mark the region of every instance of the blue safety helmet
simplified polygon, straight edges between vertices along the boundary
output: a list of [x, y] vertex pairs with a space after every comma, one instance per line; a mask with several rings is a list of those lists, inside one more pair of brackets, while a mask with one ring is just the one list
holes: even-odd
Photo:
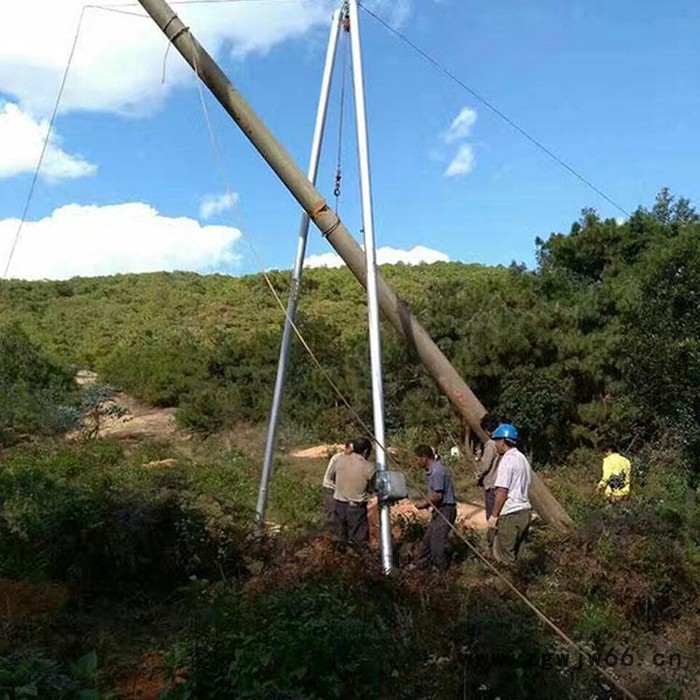
[[505, 439], [513, 441], [517, 441], [519, 437], [519, 434], [517, 429], [513, 424], [500, 424], [492, 434], [491, 437], [494, 439]]

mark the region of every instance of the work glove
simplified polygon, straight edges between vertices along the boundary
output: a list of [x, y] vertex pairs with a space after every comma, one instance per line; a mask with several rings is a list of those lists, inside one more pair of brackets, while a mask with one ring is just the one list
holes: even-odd
[[495, 529], [497, 528], [498, 518], [497, 516], [492, 515], [488, 518], [487, 523], [487, 527], [490, 529]]

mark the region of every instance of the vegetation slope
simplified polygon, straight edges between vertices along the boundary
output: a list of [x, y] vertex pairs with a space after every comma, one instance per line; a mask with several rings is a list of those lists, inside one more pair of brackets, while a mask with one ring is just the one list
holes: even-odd
[[[0, 591], [1, 596], [0, 697], [135, 697], [151, 680], [166, 697], [324, 698], [329, 697], [616, 697], [587, 662], [578, 670], [549, 632], [465, 549], [449, 577], [402, 574], [396, 581], [377, 576], [374, 559], [344, 559], [313, 536], [319, 521], [319, 486], [278, 469], [270, 514], [283, 528], [275, 538], [255, 538], [250, 529], [258, 469], [230, 426], [266, 420], [283, 319], [261, 277], [230, 278], [179, 273], [0, 284]], [[522, 426], [526, 447], [578, 524], [563, 542], [545, 531], [535, 531], [528, 561], [509, 577], [560, 626], [640, 697], [697, 698], [700, 573], [700, 522], [696, 500], [700, 431], [700, 224], [691, 204], [662, 190], [652, 210], [640, 209], [623, 224], [586, 210], [568, 233], [537, 240], [538, 268], [444, 264], [381, 270], [491, 411]], [[364, 293], [345, 270], [316, 270], [306, 274], [299, 324], [323, 364], [364, 420], [370, 418]], [[70, 379], [77, 368], [95, 370], [107, 382], [157, 406], [178, 406], [178, 421], [198, 438], [174, 444], [64, 443], [59, 436], [79, 424], [88, 400]], [[422, 437], [449, 445], [463, 428], [426, 374], [389, 327], [384, 328], [387, 415], [393, 442], [406, 445]], [[284, 434], [291, 445], [358, 432], [353, 417], [297, 345], [285, 405]], [[634, 462], [634, 499], [629, 506], [609, 510], [591, 498], [602, 446], [618, 444]], [[272, 282], [284, 296], [290, 275], [272, 273]], [[408, 552], [420, 533], [409, 527], [401, 538]]]

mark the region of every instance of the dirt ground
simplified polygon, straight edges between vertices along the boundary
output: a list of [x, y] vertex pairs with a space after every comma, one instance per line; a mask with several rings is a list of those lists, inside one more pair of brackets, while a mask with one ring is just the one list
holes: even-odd
[[117, 697], [123, 700], [157, 700], [171, 686], [165, 676], [165, 660], [161, 652], [149, 652], [143, 656], [140, 667], [115, 688]]
[[[411, 521], [427, 524], [430, 518], [430, 513], [426, 510], [420, 510], [409, 500], [404, 500], [392, 506], [391, 511], [392, 529], [394, 536], [398, 536], [403, 526]], [[458, 503], [456, 527], [482, 531], [487, 529], [484, 507], [471, 503]], [[378, 509], [377, 498], [372, 498], [369, 503], [368, 512], [372, 539], [377, 538], [378, 528]]]
[[323, 459], [327, 460], [334, 454], [344, 449], [342, 444], [328, 444], [326, 445], [319, 445], [296, 450], [290, 454], [290, 457], [297, 459]]
[[[110, 401], [105, 402], [104, 408], [115, 406], [121, 409], [124, 414], [120, 417], [113, 417], [106, 415], [100, 416], [96, 437], [134, 441], [142, 439], [169, 440], [183, 440], [189, 437], [186, 432], [178, 429], [175, 419], [176, 408], [159, 408], [148, 405], [123, 392], [117, 392]], [[75, 376], [76, 383], [80, 386], [88, 386], [96, 383], [99, 379], [97, 374], [88, 370], [79, 370]], [[68, 439], [79, 439], [85, 436], [85, 431], [77, 431], [68, 435]], [[87, 417], [88, 429], [94, 425], [90, 417]]]
[[[171, 440], [177, 436], [178, 430], [175, 419], [176, 408], [156, 408], [148, 406], [125, 394], [121, 393], [114, 396], [114, 403], [128, 411], [122, 418], [105, 418], [99, 430], [99, 437], [114, 438], [128, 440], [148, 439]], [[181, 434], [181, 438], [185, 435]]]
[[40, 583], [34, 584], [27, 582], [0, 578], [0, 623], [15, 623], [40, 619], [58, 609], [66, 602], [69, 593], [67, 587], [61, 585], [49, 583]]
[[[147, 405], [124, 393], [117, 393], [112, 402], [127, 412], [124, 416], [117, 418], [104, 417], [101, 422], [97, 437], [131, 441], [154, 439], [181, 443], [189, 438], [186, 432], [178, 429], [175, 419], [176, 408], [158, 408]], [[320, 483], [329, 458], [343, 449], [343, 444], [324, 444], [298, 447], [286, 450], [280, 449], [277, 455], [284, 469], [311, 483]], [[472, 478], [466, 472], [464, 465], [454, 465], [453, 470], [458, 492], [462, 499], [458, 504], [457, 526], [475, 530], [486, 530], [486, 521], [480, 489], [471, 487]], [[227, 449], [239, 449], [256, 461], [262, 460], [265, 437], [265, 427], [239, 423], [225, 434], [224, 443]], [[392, 506], [391, 515], [395, 535], [410, 521], [427, 522], [430, 516], [427, 511], [417, 509], [411, 500], [406, 499]], [[82, 386], [98, 381], [94, 373], [83, 370], [76, 375], [76, 382]], [[378, 515], [376, 498], [371, 500], [369, 510], [369, 517], [375, 537]], [[148, 466], [167, 467], [176, 460], [169, 459], [155, 462]], [[389, 448], [391, 454], [396, 455], [396, 450]]]

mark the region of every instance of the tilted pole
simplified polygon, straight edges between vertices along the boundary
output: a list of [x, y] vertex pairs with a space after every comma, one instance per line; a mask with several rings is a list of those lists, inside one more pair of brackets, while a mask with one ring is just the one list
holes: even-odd
[[[357, 0], [349, 0], [350, 33], [353, 73], [355, 111], [356, 121], [366, 265], [369, 337], [374, 434], [375, 438], [376, 468], [378, 473], [387, 471], [384, 401], [381, 352], [381, 337], [377, 282], [377, 271], [368, 141], [359, 19]], [[379, 527], [382, 568], [386, 574], [393, 570], [393, 556], [391, 534], [390, 504], [379, 501]]]
[[[189, 64], [198, 71], [199, 76], [295, 198], [363, 286], [367, 285], [364, 253], [340, 220], [282, 146], [251, 108], [214, 61], [196, 40], [164, 0], [138, 0], [142, 6]], [[404, 337], [409, 347], [417, 353], [425, 367], [467, 423], [483, 442], [488, 438], [479, 423], [486, 410], [403, 302], [378, 275], [377, 286], [379, 305], [385, 316]], [[557, 529], [564, 529], [573, 522], [537, 475], [533, 473], [530, 496], [534, 507], [545, 521]]]
[[[284, 390], [291, 341], [294, 334], [293, 326], [296, 316], [310, 221], [308, 214], [304, 211], [301, 216], [296, 253], [278, 364], [276, 379], [267, 433], [262, 473], [256, 509], [256, 521], [259, 525], [264, 521], [269, 485], [272, 475], [277, 431]], [[319, 99], [308, 171], [308, 181], [315, 184], [317, 175], [323, 139], [337, 47], [343, 13], [339, 10], [333, 14]]]

